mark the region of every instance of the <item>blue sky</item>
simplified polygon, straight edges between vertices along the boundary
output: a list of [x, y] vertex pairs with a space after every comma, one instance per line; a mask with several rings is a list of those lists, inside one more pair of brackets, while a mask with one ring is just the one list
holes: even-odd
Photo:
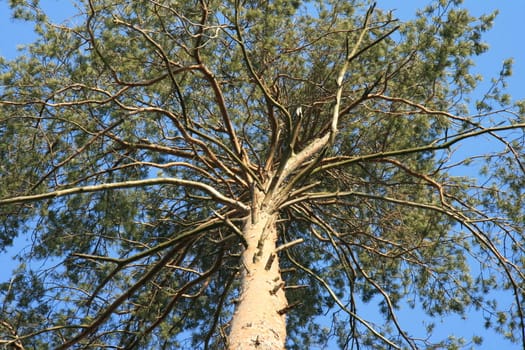
[[[473, 14], [478, 15], [491, 12], [497, 8], [500, 12], [495, 21], [493, 29], [484, 37], [490, 46], [489, 52], [478, 58], [475, 71], [485, 76], [485, 81], [478, 91], [484, 91], [490, 84], [490, 78], [498, 75], [504, 60], [510, 57], [514, 59], [513, 76], [509, 79], [508, 92], [516, 99], [525, 99], [525, 54], [523, 34], [525, 30], [525, 1], [467, 0], [464, 4]], [[11, 20], [6, 0], [0, 0], [0, 56], [11, 58], [15, 57], [17, 46], [31, 42], [34, 37], [31, 26], [25, 23], [15, 22]], [[468, 336], [475, 334], [485, 336], [484, 349], [518, 349], [522, 347], [504, 343], [490, 332], [483, 329], [477, 329], [481, 323], [475, 320], [464, 320], [452, 318], [445, 321], [439, 326], [439, 331], [445, 334], [451, 331]], [[378, 7], [395, 9], [395, 15], [401, 19], [407, 19], [411, 17], [417, 7], [422, 7], [428, 1], [418, 0], [378, 0]], [[63, 18], [68, 17], [71, 7], [69, 1], [63, 0], [40, 0], [44, 7], [53, 13], [53, 18]], [[10, 277], [10, 272], [14, 266], [10, 256], [14, 253], [10, 253], [4, 256], [0, 256], [0, 282]], [[403, 313], [401, 320], [402, 324], [408, 325], [419, 320], [417, 310], [410, 313]], [[22, 247], [28, 244], [20, 241], [16, 247]]]

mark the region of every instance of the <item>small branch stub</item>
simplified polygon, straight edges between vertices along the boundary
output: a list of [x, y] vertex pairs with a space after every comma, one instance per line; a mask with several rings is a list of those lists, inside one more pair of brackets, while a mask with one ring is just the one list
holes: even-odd
[[285, 290], [300, 289], [308, 288], [310, 286], [306, 285], [290, 285], [292, 286], [288, 286], [284, 287]]
[[271, 295], [275, 295], [280, 289], [284, 287], [285, 283], [284, 282], [280, 282], [282, 283], [277, 284], [270, 292]]
[[278, 311], [278, 314], [281, 315], [288, 313], [291, 309], [297, 306], [303, 304], [299, 301], [297, 301], [293, 303], [288, 305], [288, 306]]
[[270, 270], [274, 260], [275, 260], [276, 254], [272, 253], [268, 258], [268, 259], [265, 266], [265, 270], [268, 271]]

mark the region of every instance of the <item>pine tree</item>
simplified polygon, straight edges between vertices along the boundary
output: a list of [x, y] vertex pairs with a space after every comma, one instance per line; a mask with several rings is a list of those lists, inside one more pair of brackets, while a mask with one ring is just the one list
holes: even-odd
[[[511, 61], [506, 61], [492, 89], [479, 102], [469, 99], [480, 78], [471, 73], [475, 57], [488, 50], [481, 37], [490, 27], [496, 13], [476, 18], [460, 7], [460, 1], [439, 1], [424, 8], [414, 20], [404, 23], [365, 0], [285, 1], [82, 0], [76, 3], [78, 14], [65, 23], [54, 24], [35, 2], [11, 1], [14, 17], [33, 23], [39, 36], [16, 60], [0, 60], [0, 191], [1, 247], [6, 250], [19, 234], [32, 239], [10, 281], [1, 284], [0, 342], [9, 349], [71, 349], [302, 349], [335, 346], [345, 349], [457, 348], [468, 341], [479, 345], [482, 339], [431, 339], [433, 323], [427, 324], [427, 334], [413, 334], [396, 317], [401, 308], [418, 308], [432, 320], [452, 314], [465, 316], [472, 308], [481, 311], [488, 325], [509, 339], [525, 345], [524, 308], [524, 103], [513, 103], [504, 90], [506, 77], [511, 74]], [[497, 304], [492, 291], [499, 288], [513, 296], [510, 307]], [[373, 321], [362, 304], [376, 305], [383, 322]], [[480, 148], [475, 156], [460, 151], [469, 144]], [[489, 141], [490, 148], [476, 146]]]

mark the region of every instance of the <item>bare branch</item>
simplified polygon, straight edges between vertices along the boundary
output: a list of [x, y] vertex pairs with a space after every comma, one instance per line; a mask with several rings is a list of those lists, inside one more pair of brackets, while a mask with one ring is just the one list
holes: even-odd
[[160, 185], [174, 185], [183, 186], [200, 189], [206, 192], [218, 201], [243, 211], [248, 211], [249, 207], [240, 202], [225, 196], [209, 185], [195, 181], [172, 178], [154, 178], [152, 179], [136, 180], [87, 186], [83, 186], [60, 190], [39, 194], [13, 197], [0, 200], [0, 205], [28, 202], [77, 194], [127, 188], [142, 187]]

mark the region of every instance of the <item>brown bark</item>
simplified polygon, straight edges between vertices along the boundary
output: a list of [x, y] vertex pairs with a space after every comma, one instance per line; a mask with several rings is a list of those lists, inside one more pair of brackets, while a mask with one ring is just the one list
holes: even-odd
[[278, 259], [275, 252], [277, 237], [276, 220], [277, 214], [268, 209], [261, 208], [262, 198], [260, 198], [253, 208], [259, 208], [246, 223], [243, 232], [248, 245], [242, 256], [243, 262], [241, 293], [232, 321], [228, 342], [228, 350], [258, 349], [284, 349], [286, 337], [286, 325], [284, 312], [278, 312], [286, 308], [287, 302], [283, 288], [284, 284], [281, 278]]

